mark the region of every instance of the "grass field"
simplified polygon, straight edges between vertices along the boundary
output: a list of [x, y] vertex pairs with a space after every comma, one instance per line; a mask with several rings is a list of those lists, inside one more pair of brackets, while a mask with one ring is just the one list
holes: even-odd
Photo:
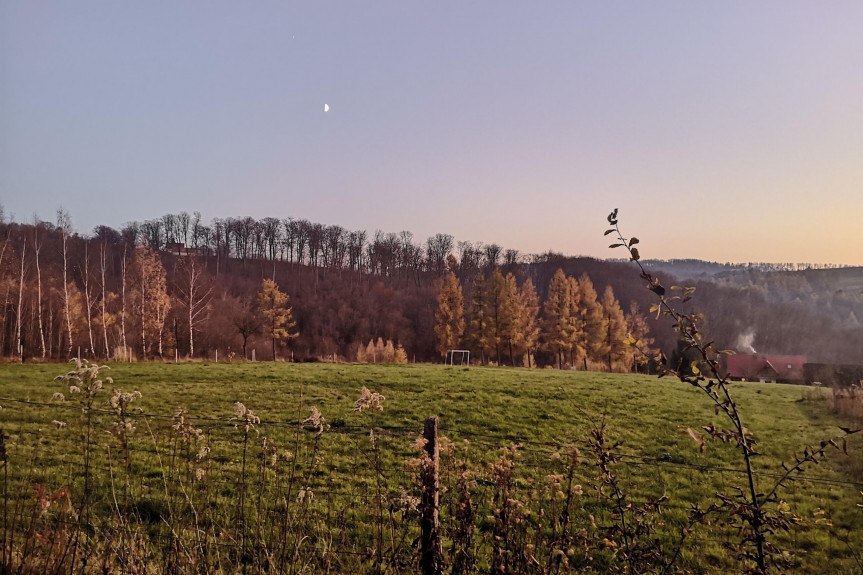
[[[441, 517], [445, 537], [458, 531], [459, 466], [469, 469], [470, 483], [460, 489], [473, 499], [471, 569], [488, 571], [496, 561], [490, 553], [500, 522], [501, 448], [518, 443], [508, 495], [523, 508], [523, 526], [512, 525], [513, 542], [531, 549], [528, 537], [555, 537], [555, 494], [567, 469], [567, 446], [577, 446], [583, 452], [573, 475], [586, 494], [575, 503], [573, 524], [589, 538], [603, 535], [616, 519], [608, 501], [595, 492], [597, 472], [585, 443], [595, 426], [605, 422], [608, 443], [623, 442], [612, 451], [621, 458], [612, 465], [617, 481], [634, 506], [665, 494], [669, 499], [648, 537], [659, 540], [668, 554], [693, 502], [705, 506], [744, 483], [741, 458], [731, 445], [708, 442], [704, 452], [680, 427], [698, 428], [711, 422], [724, 425], [700, 392], [674, 380], [643, 376], [498, 368], [375, 365], [252, 363], [111, 364], [114, 387], [142, 393], [125, 414], [134, 429], [125, 445], [118, 434], [104, 433], [119, 418], [109, 413], [95, 414], [87, 425], [65, 385], [52, 379], [70, 368], [56, 364], [0, 366], [0, 427], [5, 432], [9, 474], [7, 493], [29, 494], [35, 484], [54, 494], [67, 487], [71, 509], [82, 491], [85, 473], [92, 496], [93, 522], [151, 541], [185, 530], [209, 536], [212, 545], [203, 551], [220, 566], [250, 563], [246, 547], [257, 549], [280, 542], [280, 560], [265, 559], [272, 570], [289, 565], [294, 571], [413, 571], [417, 531], [409, 500], [421, 490], [414, 465], [419, 453], [414, 444], [426, 416], [438, 415], [442, 434], [453, 443], [443, 454]], [[808, 468], [782, 495], [796, 526], [776, 538], [796, 573], [859, 573], [863, 544], [863, 461], [859, 436], [848, 441], [848, 456], [831, 449], [825, 462]], [[734, 384], [733, 394], [757, 443], [758, 490], [768, 490], [786, 462], [805, 447], [841, 434], [839, 426], [850, 425], [830, 413], [818, 390], [772, 384]], [[740, 572], [732, 552], [736, 534], [720, 523], [699, 527], [683, 545], [676, 564], [695, 573]], [[614, 548], [581, 550], [563, 549], [572, 571], [601, 572], [616, 568]], [[209, 449], [205, 462], [193, 456], [198, 446], [172, 429], [176, 409], [183, 406]], [[363, 386], [386, 397], [381, 411], [351, 411]], [[34, 520], [40, 530], [70, 522], [73, 513], [59, 506]], [[235, 418], [234, 402], [241, 402], [261, 419], [248, 434]], [[309, 425], [297, 430], [315, 405], [330, 427], [319, 436]], [[555, 549], [534, 550], [539, 572], [551, 572]], [[87, 428], [91, 429], [90, 471], [82, 470]], [[137, 542], [142, 554], [169, 556], [168, 551]], [[93, 408], [107, 409], [110, 388], [97, 395]], [[121, 527], [98, 516], [132, 515]], [[183, 509], [197, 518], [207, 508], [208, 518], [193, 526]], [[50, 401], [55, 391], [66, 394], [66, 404]], [[170, 572], [172, 563], [165, 558], [161, 572]], [[95, 535], [89, 552], [99, 550]], [[281, 538], [262, 533], [283, 531]]]

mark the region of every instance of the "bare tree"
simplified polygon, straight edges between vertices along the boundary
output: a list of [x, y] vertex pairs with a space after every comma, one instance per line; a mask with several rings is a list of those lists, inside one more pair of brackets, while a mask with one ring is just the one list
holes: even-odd
[[515, 249], [506, 249], [503, 254], [504, 265], [511, 266], [519, 264], [521, 259], [519, 251]]
[[89, 253], [89, 247], [90, 241], [86, 240], [84, 244], [84, 265], [80, 272], [84, 289], [85, 306], [90, 349], [92, 356], [95, 356], [95, 347], [92, 326], [92, 308], [95, 302], [94, 296], [92, 296], [90, 276]]
[[463, 241], [459, 241], [457, 245], [459, 253], [459, 266], [462, 279], [472, 277], [479, 269], [481, 262], [481, 252], [479, 248], [474, 246], [471, 242]]
[[264, 224], [262, 222], [253, 220], [251, 231], [252, 244], [253, 248], [252, 259], [264, 259], [266, 250], [266, 232]]
[[502, 253], [502, 248], [497, 244], [492, 243], [484, 246], [485, 263], [488, 267], [493, 268], [498, 266], [500, 262], [500, 258]]
[[254, 308], [254, 304], [250, 295], [241, 295], [234, 303], [231, 315], [231, 321], [238, 333], [242, 337], [243, 357], [247, 360], [247, 346], [249, 338], [261, 332], [262, 324], [262, 319]]
[[110, 359], [110, 349], [108, 341], [108, 317], [106, 311], [106, 301], [107, 297], [106, 284], [106, 242], [104, 239], [100, 244], [100, 259], [101, 281], [101, 321], [104, 340], [105, 358]]
[[177, 217], [173, 214], [166, 214], [161, 217], [162, 226], [164, 233], [166, 245], [177, 243]]
[[22, 339], [22, 314], [23, 288], [25, 272], [26, 240], [26, 235], [22, 240], [21, 262], [19, 280], [19, 293], [16, 320], [16, 337], [17, 347], [16, 352], [19, 356], [19, 360], [23, 363], [24, 353], [24, 343]]
[[319, 261], [319, 254], [322, 248], [323, 240], [323, 225], [316, 223], [309, 225], [308, 234], [309, 260], [309, 264], [314, 267], [318, 267]]
[[346, 245], [346, 239], [347, 235], [345, 229], [340, 226], [334, 225], [326, 227], [325, 234], [325, 243], [327, 244], [329, 252], [329, 262], [330, 266], [339, 270], [343, 268], [347, 250]]
[[297, 222], [292, 218], [285, 218], [282, 222], [284, 233], [283, 237], [284, 239], [284, 243], [287, 249], [288, 262], [294, 262], [294, 250], [297, 234]]
[[212, 241], [216, 257], [216, 277], [219, 277], [221, 259], [227, 258], [230, 247], [230, 243], [227, 234], [227, 229], [226, 222], [220, 219], [214, 219], [212, 223]]
[[235, 256], [243, 260], [244, 265], [249, 253], [249, 246], [252, 240], [254, 230], [255, 222], [252, 218], [247, 216], [241, 219], [235, 219], [231, 220], [233, 226], [235, 246], [237, 252]]
[[34, 218], [33, 226], [34, 242], [34, 251], [35, 263], [37, 274], [37, 303], [36, 303], [41, 350], [41, 356], [44, 360], [46, 356], [46, 348], [43, 317], [41, 269], [39, 257], [42, 245], [40, 241], [40, 233], [44, 227], [35, 215]]
[[302, 264], [303, 262], [306, 249], [309, 244], [309, 239], [310, 229], [312, 225], [308, 220], [303, 219], [295, 222], [296, 224], [296, 262]]
[[[1, 355], [5, 345], [6, 325], [6, 314], [0, 314], [0, 322], [2, 322], [2, 329], [0, 329], [0, 353]], [[2, 264], [9, 242], [10, 232], [7, 231], [7, 238], [3, 242], [3, 246], [0, 250], [0, 273], [2, 273]], [[3, 307], [4, 312], [8, 307], [9, 303], [9, 294], [11, 287], [10, 282], [2, 282], [7, 284], [6, 295]], [[2, 224], [2, 213], [0, 213], [0, 224]], [[0, 204], [0, 212], [2, 212], [2, 204]]]
[[129, 350], [127, 342], [126, 329], [126, 284], [128, 260], [127, 257], [127, 249], [129, 244], [124, 244], [123, 249], [123, 256], [121, 262], [121, 312], [120, 316], [121, 328], [121, 339], [124, 352], [124, 359], [129, 360]]
[[427, 264], [430, 270], [437, 276], [442, 276], [446, 269], [446, 261], [447, 255], [449, 255], [453, 248], [453, 236], [440, 233], [428, 238], [426, 245], [426, 252]]
[[140, 227], [140, 232], [146, 245], [154, 250], [161, 250], [164, 244], [163, 239], [163, 224], [160, 219], [145, 221]]
[[363, 270], [363, 255], [365, 248], [367, 231], [361, 229], [360, 231], [350, 232], [348, 242], [348, 253], [349, 267], [358, 272]]
[[213, 228], [209, 226], [201, 225], [195, 228], [193, 238], [193, 246], [198, 253], [206, 255], [210, 255], [215, 250], [211, 250], [211, 246], [214, 242], [214, 237]]
[[326, 268], [337, 268], [341, 265], [336, 262], [340, 248], [339, 247], [344, 230], [339, 226], [326, 226], [322, 232], [321, 250], [322, 256], [322, 265]]
[[203, 227], [201, 223], [202, 219], [201, 213], [196, 210], [193, 214], [191, 222], [191, 227], [192, 243], [193, 247], [197, 248], [202, 240], [202, 236], [201, 231]]
[[275, 262], [282, 238], [281, 227], [281, 220], [271, 217], [266, 217], [260, 221], [262, 229], [264, 242], [266, 247], [267, 257]]
[[177, 241], [182, 238], [184, 247], [189, 245], [188, 244], [190, 221], [190, 217], [188, 213], [183, 211], [176, 216], [175, 221], [177, 234]]
[[191, 255], [177, 262], [178, 271], [176, 288], [180, 295], [180, 300], [188, 312], [189, 346], [189, 356], [194, 357], [194, 330], [205, 318], [212, 292], [212, 288], [207, 279], [205, 271], [195, 255]]
[[380, 230], [376, 230], [373, 239], [371, 239], [366, 247], [366, 259], [368, 266], [369, 273], [373, 274], [382, 273], [381, 264], [381, 258], [383, 247], [383, 232]]
[[61, 231], [63, 262], [63, 282], [64, 304], [68, 341], [67, 356], [71, 358], [73, 345], [71, 316], [70, 309], [70, 298], [68, 286], [68, 238], [72, 228], [71, 223], [71, 218], [68, 212], [61, 207], [57, 212], [57, 229]]
[[140, 225], [136, 220], [125, 224], [120, 232], [120, 240], [128, 245], [136, 245], [141, 235]]

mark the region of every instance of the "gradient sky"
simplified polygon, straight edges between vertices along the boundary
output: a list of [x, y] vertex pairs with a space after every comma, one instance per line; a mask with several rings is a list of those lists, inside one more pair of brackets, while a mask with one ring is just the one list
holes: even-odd
[[548, 250], [616, 258], [603, 234], [606, 214], [618, 206], [624, 231], [641, 238], [643, 257], [863, 264], [863, 1], [771, 2], [428, 2], [394, 1], [350, 2], [6, 0], [0, 3], [0, 203], [21, 222], [37, 215], [51, 221], [60, 204], [70, 211], [77, 231], [88, 233], [97, 223], [114, 226], [184, 210], [205, 216], [297, 217], [353, 229], [411, 230], [418, 241], [440, 231], [462, 240], [493, 242], [528, 253]]

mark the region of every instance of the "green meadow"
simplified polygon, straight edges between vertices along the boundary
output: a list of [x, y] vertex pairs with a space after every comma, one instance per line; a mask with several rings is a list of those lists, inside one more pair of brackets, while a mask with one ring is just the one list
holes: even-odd
[[[235, 555], [208, 551], [197, 536], [201, 557], [214, 557], [211, 572], [230, 572], [229, 566], [258, 561], [259, 553], [270, 570], [396, 572], [415, 571], [417, 520], [410, 504], [397, 503], [420, 493], [416, 441], [426, 417], [437, 416], [443, 441], [441, 510], [446, 564], [456, 514], [459, 473], [469, 472], [468, 493], [475, 508], [470, 570], [487, 573], [496, 561], [486, 550], [494, 545], [501, 447], [514, 451], [510, 499], [522, 501], [524, 525], [512, 527], [515, 534], [554, 532], [555, 495], [549, 486], [568, 472], [565, 463], [574, 446], [581, 452], [572, 474], [584, 493], [574, 504], [572, 529], [600, 537], [615, 520], [614, 512], [596, 490], [598, 475], [588, 441], [592, 430], [604, 425], [606, 445], [615, 456], [611, 469], [629, 504], [636, 506], [663, 496], [667, 498], [650, 534], [670, 557], [693, 504], [704, 508], [746, 483], [741, 456], [732, 445], [708, 441], [702, 451], [685, 429], [725, 423], [700, 391], [670, 378], [568, 371], [417, 365], [244, 363], [112, 364], [99, 375], [113, 378], [95, 398], [89, 422], [81, 412], [79, 397], [54, 378], [75, 366], [58, 364], [0, 365], [0, 419], [8, 459], [7, 500], [27, 502], [35, 484], [52, 494], [66, 488], [72, 508], [83, 489], [92, 490], [92, 553], [108, 553], [98, 545], [98, 525], [120, 529], [108, 516], [126, 516], [121, 529], [150, 541], [187, 530], [205, 534], [217, 548], [243, 549]], [[863, 437], [850, 436], [843, 450], [830, 447], [819, 465], [808, 465], [780, 494], [792, 529], [772, 536], [794, 573], [860, 573], [863, 551]], [[731, 387], [747, 428], [757, 440], [756, 475], [759, 492], [768, 491], [796, 455], [854, 425], [830, 413], [826, 390], [776, 384], [740, 383]], [[735, 557], [736, 532], [719, 517], [695, 528], [680, 547], [675, 567], [698, 573], [735, 573], [741, 569]], [[615, 547], [593, 550], [574, 547], [531, 551], [539, 571], [604, 572], [615, 569]], [[109, 408], [112, 387], [141, 394], [122, 415], [130, 426], [126, 440], [109, 432], [120, 417]], [[384, 396], [381, 410], [353, 410], [363, 387]], [[72, 522], [58, 504], [36, 520], [44, 529]], [[202, 438], [180, 437], [178, 407]], [[141, 557], [163, 555], [156, 544], [139, 544]], [[283, 544], [277, 562], [271, 549], [275, 541], [288, 541], [288, 533], [303, 543]], [[235, 403], [241, 403], [261, 421], [238, 419]], [[315, 407], [321, 412], [322, 427], [302, 423]], [[21, 524], [11, 537], [24, 546], [29, 533]], [[284, 537], [267, 536], [264, 527], [285, 532]], [[208, 446], [204, 458], [195, 456], [202, 444]], [[196, 527], [184, 514], [196, 516]]]

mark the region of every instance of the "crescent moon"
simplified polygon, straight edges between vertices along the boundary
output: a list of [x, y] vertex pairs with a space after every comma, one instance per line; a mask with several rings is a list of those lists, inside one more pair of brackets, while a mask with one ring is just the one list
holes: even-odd
[[325, 104], [324, 107], [324, 112], [328, 112], [329, 111], [329, 107], [328, 104]]

